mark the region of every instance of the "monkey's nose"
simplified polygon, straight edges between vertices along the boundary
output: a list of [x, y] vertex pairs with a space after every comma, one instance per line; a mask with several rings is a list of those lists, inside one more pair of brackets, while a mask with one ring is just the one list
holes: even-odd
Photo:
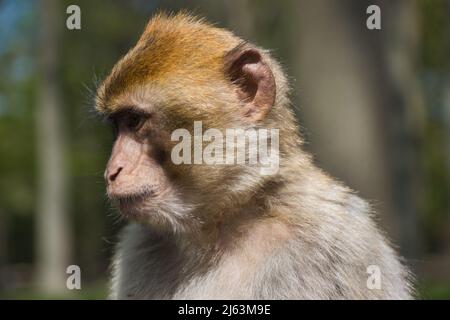
[[112, 182], [116, 180], [116, 179], [120, 173], [122, 171], [123, 167], [116, 167], [118, 168], [114, 168], [110, 173], [108, 169], [106, 173], [106, 174], [108, 181], [108, 182]]

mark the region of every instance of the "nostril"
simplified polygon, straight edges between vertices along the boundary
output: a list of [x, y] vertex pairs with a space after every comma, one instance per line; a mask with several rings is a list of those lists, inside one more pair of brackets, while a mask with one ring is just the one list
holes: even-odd
[[111, 181], [111, 182], [115, 180], [120, 173], [122, 171], [123, 167], [118, 167], [113, 173], [108, 176], [109, 181]]

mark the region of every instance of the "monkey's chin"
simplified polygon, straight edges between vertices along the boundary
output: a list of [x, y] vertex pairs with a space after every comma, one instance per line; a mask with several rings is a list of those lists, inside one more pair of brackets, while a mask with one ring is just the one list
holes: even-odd
[[171, 197], [162, 197], [158, 196], [150, 199], [137, 199], [133, 201], [127, 200], [118, 201], [118, 207], [121, 215], [129, 221], [134, 222], [146, 226], [155, 231], [172, 234], [175, 233], [183, 233], [190, 232], [197, 229], [199, 224], [199, 219], [196, 218], [191, 214], [192, 206], [184, 203], [180, 205]]
[[164, 219], [162, 219], [159, 208], [159, 201], [163, 200], [158, 197], [146, 196], [140, 195], [142, 196], [129, 197], [121, 199], [117, 199], [117, 202], [120, 213], [127, 219], [143, 224], [148, 225], [160, 225]]
[[174, 192], [173, 189], [168, 188], [166, 189], [160, 189], [156, 192], [138, 193], [131, 194], [115, 193], [114, 190], [108, 189], [108, 195], [110, 199], [120, 212], [123, 217], [131, 222], [135, 222], [165, 232], [177, 232], [175, 233], [186, 232], [196, 229], [201, 222], [194, 213], [196, 206], [182, 198], [178, 192]]
[[108, 196], [118, 208], [123, 216], [127, 218], [134, 219], [138, 219], [148, 210], [144, 210], [153, 199], [155, 194], [147, 193], [140, 193], [121, 195], [109, 193]]

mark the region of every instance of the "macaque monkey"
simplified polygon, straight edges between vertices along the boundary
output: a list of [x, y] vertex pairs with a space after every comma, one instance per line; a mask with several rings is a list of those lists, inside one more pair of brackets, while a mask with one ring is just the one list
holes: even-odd
[[[172, 15], [159, 14], [152, 18], [138, 42], [114, 67], [97, 92], [96, 109], [113, 123], [116, 137], [105, 175], [108, 196], [130, 222], [123, 231], [113, 261], [111, 298], [120, 299], [407, 299], [412, 297], [410, 274], [373, 221], [371, 207], [351, 190], [330, 177], [314, 165], [311, 156], [302, 149], [303, 141], [288, 97], [289, 85], [279, 65], [268, 52], [239, 38], [230, 32], [183, 13]], [[172, 132], [181, 128], [192, 135], [195, 121], [201, 121], [203, 132], [214, 128], [222, 132], [229, 128], [252, 129], [277, 129], [279, 134], [278, 149], [279, 169], [263, 175], [257, 166], [246, 163], [174, 163], [172, 151], [179, 141], [173, 139]], [[231, 149], [225, 144], [223, 154]]]

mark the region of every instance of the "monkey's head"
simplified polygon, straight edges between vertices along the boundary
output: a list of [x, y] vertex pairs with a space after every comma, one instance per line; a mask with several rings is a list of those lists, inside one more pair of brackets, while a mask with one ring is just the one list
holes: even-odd
[[[211, 26], [200, 20], [184, 14], [169, 16], [161, 14], [151, 20], [138, 42], [114, 67], [111, 73], [97, 90], [96, 109], [111, 120], [117, 135], [105, 173], [108, 196], [117, 202], [123, 214], [145, 223], [170, 227], [176, 230], [215, 219], [218, 214], [232, 214], [233, 209], [257, 194], [267, 181], [276, 177], [276, 173], [264, 176], [253, 166], [241, 163], [221, 164], [208, 164], [197, 159], [195, 142], [201, 141], [194, 124], [201, 121], [202, 133], [213, 128], [223, 133], [225, 142], [226, 129], [253, 129], [257, 128], [278, 129], [281, 161], [290, 148], [297, 148], [300, 140], [296, 134], [296, 123], [288, 104], [286, 81], [277, 63], [265, 52], [250, 44], [246, 43], [228, 31]], [[192, 146], [182, 155], [192, 159], [192, 163], [176, 164], [172, 156], [172, 150], [180, 141], [172, 141], [172, 134], [178, 129], [190, 134]], [[224, 143], [223, 154], [229, 151]]]

